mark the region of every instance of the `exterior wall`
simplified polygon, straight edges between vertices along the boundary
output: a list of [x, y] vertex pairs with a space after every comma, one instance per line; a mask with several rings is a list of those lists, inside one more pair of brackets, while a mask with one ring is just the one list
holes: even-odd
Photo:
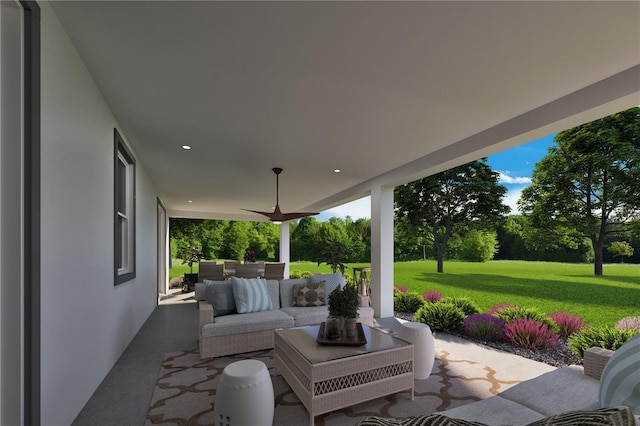
[[22, 208], [23, 204], [22, 153], [23, 149], [22, 128], [23, 95], [21, 82], [23, 77], [23, 68], [21, 64], [22, 46], [24, 42], [22, 35], [22, 10], [17, 2], [4, 1], [0, 3], [0, 90], [2, 101], [0, 105], [0, 200], [2, 207], [0, 213], [0, 322], [3, 326], [0, 341], [0, 424], [22, 424], [22, 395], [23, 387], [21, 370], [23, 354], [22, 336], [24, 330], [22, 304], [23, 293], [22, 270]]
[[48, 3], [41, 2], [42, 19], [41, 106], [42, 193], [41, 222], [41, 423], [49, 425], [68, 425], [72, 422], [153, 310], [157, 304], [156, 265], [156, 193], [142, 163], [136, 161], [136, 274], [136, 278], [114, 287], [113, 267], [114, 257], [113, 181], [114, 127], [127, 139]]

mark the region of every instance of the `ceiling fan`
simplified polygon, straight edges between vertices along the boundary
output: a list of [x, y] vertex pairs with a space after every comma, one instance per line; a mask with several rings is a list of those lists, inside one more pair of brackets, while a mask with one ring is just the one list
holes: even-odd
[[268, 217], [273, 223], [279, 224], [285, 221], [296, 219], [319, 214], [318, 212], [309, 212], [287, 213], [282, 213], [279, 206], [279, 176], [283, 169], [278, 167], [271, 169], [276, 175], [276, 204], [273, 212], [266, 212], [258, 211], [254, 210], [244, 209], [243, 210], [261, 214]]

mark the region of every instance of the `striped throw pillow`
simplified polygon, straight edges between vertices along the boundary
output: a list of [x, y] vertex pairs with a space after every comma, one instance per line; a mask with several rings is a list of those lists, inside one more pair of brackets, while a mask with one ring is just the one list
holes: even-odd
[[602, 373], [599, 386], [599, 401], [601, 407], [629, 406], [635, 415], [640, 415], [640, 333], [629, 340], [617, 349], [605, 366]]
[[269, 296], [266, 280], [262, 279], [251, 279], [231, 277], [233, 293], [237, 311], [239, 313], [243, 313], [258, 312], [272, 309], [272, 302]]

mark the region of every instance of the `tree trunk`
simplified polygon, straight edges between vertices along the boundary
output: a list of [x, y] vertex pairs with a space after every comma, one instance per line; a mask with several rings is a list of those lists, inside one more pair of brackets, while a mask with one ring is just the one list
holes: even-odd
[[603, 244], [602, 240], [593, 242], [594, 256], [594, 276], [603, 276]]

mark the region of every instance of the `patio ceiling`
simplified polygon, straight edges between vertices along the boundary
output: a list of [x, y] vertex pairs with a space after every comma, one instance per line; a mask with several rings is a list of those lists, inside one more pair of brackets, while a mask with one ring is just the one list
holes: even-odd
[[[261, 216], [245, 212], [240, 209], [271, 210], [275, 203], [275, 178], [270, 168], [280, 166], [280, 205], [285, 212], [323, 210], [367, 194], [372, 185], [395, 185], [454, 166], [640, 103], [640, 2], [363, 2], [316, 2], [56, 1], [51, 4], [119, 122], [139, 161], [150, 175], [171, 216], [263, 220]], [[180, 148], [184, 143], [193, 147], [189, 152]]]

